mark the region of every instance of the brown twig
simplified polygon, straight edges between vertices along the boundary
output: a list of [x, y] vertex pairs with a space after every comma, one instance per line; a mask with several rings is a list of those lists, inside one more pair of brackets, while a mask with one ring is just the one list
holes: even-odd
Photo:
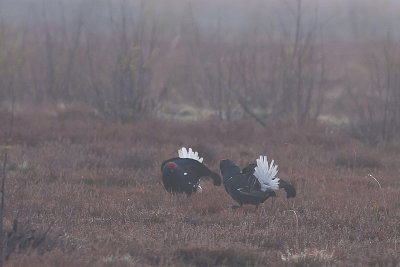
[[226, 86], [224, 86], [225, 90], [227, 91], [235, 97], [237, 101], [245, 112], [249, 114], [252, 117], [260, 124], [265, 128], [266, 128], [266, 125], [264, 121], [260, 118], [251, 110], [246, 102], [246, 100], [237, 92], [232, 90]]

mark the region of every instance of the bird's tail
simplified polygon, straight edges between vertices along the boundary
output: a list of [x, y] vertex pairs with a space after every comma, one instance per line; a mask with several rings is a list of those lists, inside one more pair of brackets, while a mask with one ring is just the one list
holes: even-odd
[[221, 185], [221, 179], [219, 175], [220, 174], [218, 174], [214, 172], [210, 172], [210, 176], [213, 180], [214, 185], [218, 186]]
[[294, 198], [296, 195], [296, 191], [294, 187], [292, 185], [281, 179], [279, 181], [279, 188], [283, 188], [286, 192], [287, 196], [287, 198]]
[[276, 176], [278, 171], [278, 166], [274, 164], [274, 160], [272, 160], [269, 164], [266, 156], [260, 156], [260, 157], [257, 161], [257, 165], [254, 170], [254, 175], [258, 180], [260, 183], [261, 187], [261, 191], [266, 192], [264, 191], [271, 190], [277, 190], [279, 187], [279, 181], [280, 179]]
[[187, 151], [186, 147], [182, 147], [182, 148], [178, 150], [178, 154], [180, 158], [188, 158], [193, 159], [201, 163], [203, 162], [203, 158], [200, 158], [197, 151], [193, 151], [192, 148], [189, 148]]

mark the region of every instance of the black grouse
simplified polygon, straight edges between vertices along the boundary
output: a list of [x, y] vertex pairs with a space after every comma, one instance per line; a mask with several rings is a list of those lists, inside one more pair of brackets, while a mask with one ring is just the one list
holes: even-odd
[[225, 159], [220, 160], [220, 167], [224, 185], [227, 192], [240, 206], [233, 206], [234, 209], [240, 207], [244, 204], [249, 204], [256, 205], [256, 210], [259, 204], [263, 202], [270, 197], [276, 196], [274, 191], [283, 187], [287, 194], [287, 198], [291, 198], [296, 196], [296, 191], [294, 187], [280, 178], [276, 177], [278, 171], [277, 169], [278, 165], [274, 165], [274, 160], [268, 165], [267, 156], [261, 157], [257, 160], [257, 164], [251, 163], [242, 170], [235, 164], [231, 160]]
[[215, 186], [221, 185], [221, 179], [219, 174], [211, 171], [202, 163], [203, 159], [198, 157], [198, 152], [194, 152], [190, 147], [188, 151], [184, 146], [178, 151], [179, 157], [169, 159], [163, 162], [161, 166], [163, 184], [166, 190], [171, 193], [186, 193], [188, 197], [195, 192], [201, 192], [200, 179], [202, 177], [212, 177]]

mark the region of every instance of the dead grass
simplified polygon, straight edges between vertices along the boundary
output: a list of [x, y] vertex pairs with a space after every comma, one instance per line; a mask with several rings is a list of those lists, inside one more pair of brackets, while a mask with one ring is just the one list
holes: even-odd
[[228, 249], [212, 248], [201, 248], [194, 247], [196, 248], [185, 248], [179, 249], [174, 253], [177, 259], [183, 263], [198, 266], [218, 266], [222, 265], [227, 266], [252, 266], [256, 264], [256, 263], [260, 264], [263, 262], [258, 262], [257, 256], [246, 253], [240, 251], [236, 251]]
[[[215, 119], [193, 122], [146, 121], [125, 125], [105, 121], [92, 112], [80, 107], [73, 111], [63, 110], [61, 115], [29, 112], [16, 114], [15, 135], [10, 153], [6, 222], [10, 230], [14, 218], [39, 234], [51, 227], [47, 234], [52, 246], [44, 251], [32, 245], [26, 249], [15, 249], [6, 263], [11, 266], [80, 266], [84, 265], [107, 266], [183, 266], [264, 266], [379, 265], [399, 265], [400, 207], [400, 150], [366, 146], [339, 131], [320, 126], [310, 126], [300, 129], [278, 122], [271, 122], [266, 130], [250, 120], [222, 123]], [[295, 184], [299, 195], [293, 200], [285, 199], [285, 192], [279, 192], [274, 204], [269, 200], [254, 213], [253, 206], [234, 211], [226, 207], [234, 203], [222, 187], [214, 187], [209, 179], [202, 181], [204, 192], [190, 197], [170, 195], [163, 189], [159, 167], [164, 159], [176, 156], [178, 148], [183, 145], [192, 146], [198, 150], [211, 170], [218, 171], [218, 158], [230, 158], [242, 166], [252, 161], [261, 154], [266, 154], [279, 164], [280, 177]], [[370, 173], [379, 178], [386, 203], [382, 199], [382, 194], [374, 181], [365, 177]], [[0, 114], [0, 121], [5, 121], [5, 112]], [[298, 217], [298, 223], [292, 212], [287, 210], [294, 210]]]

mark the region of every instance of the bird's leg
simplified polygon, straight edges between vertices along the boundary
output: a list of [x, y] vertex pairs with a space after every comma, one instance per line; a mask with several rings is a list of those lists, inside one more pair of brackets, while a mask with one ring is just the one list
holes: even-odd
[[275, 197], [272, 197], [271, 210], [272, 212], [274, 208]]
[[255, 208], [254, 212], [256, 212], [260, 203], [257, 203]]

